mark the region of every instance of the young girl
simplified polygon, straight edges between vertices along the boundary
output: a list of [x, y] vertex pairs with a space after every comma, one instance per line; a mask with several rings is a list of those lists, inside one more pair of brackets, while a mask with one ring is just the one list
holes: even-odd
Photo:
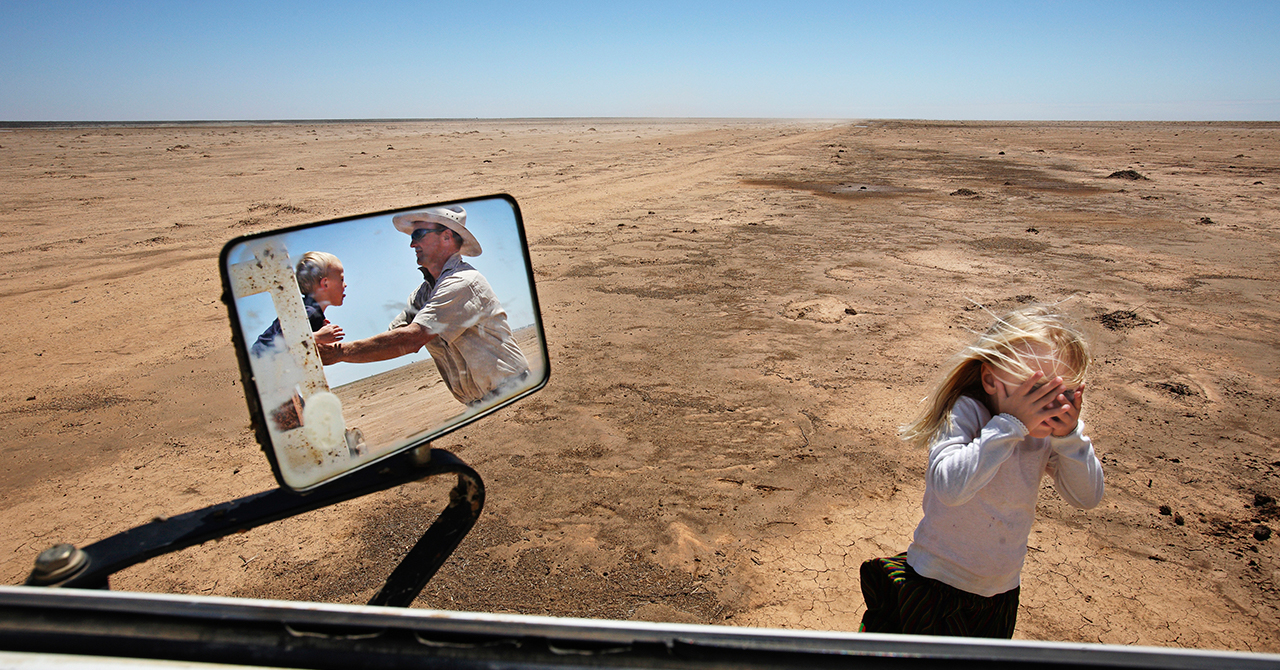
[[861, 630], [877, 632], [1011, 638], [1015, 627], [1020, 579], [1041, 478], [1049, 474], [1059, 494], [1074, 507], [1086, 509], [1096, 506], [1103, 496], [1103, 471], [1079, 418], [1090, 357], [1083, 336], [1050, 307], [1036, 306], [1015, 311], [1001, 318], [973, 344], [961, 352], [942, 381], [926, 399], [918, 417], [901, 431], [907, 443], [930, 448], [922, 517], [905, 554], [863, 562], [860, 573], [866, 607]]

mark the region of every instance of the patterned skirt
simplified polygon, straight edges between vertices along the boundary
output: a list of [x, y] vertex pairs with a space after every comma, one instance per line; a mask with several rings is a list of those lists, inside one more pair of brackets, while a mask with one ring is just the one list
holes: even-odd
[[867, 632], [999, 638], [1011, 638], [1014, 632], [1019, 596], [1019, 587], [988, 598], [970, 593], [918, 574], [907, 564], [905, 552], [895, 556], [866, 560], [860, 567], [861, 586], [867, 610], [864, 614], [860, 631]]

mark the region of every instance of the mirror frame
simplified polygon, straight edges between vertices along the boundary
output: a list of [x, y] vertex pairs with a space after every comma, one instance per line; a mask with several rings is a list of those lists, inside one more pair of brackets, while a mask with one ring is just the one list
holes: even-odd
[[[232, 338], [245, 397], [256, 439], [267, 456], [274, 476], [281, 488], [297, 493], [305, 493], [381, 462], [391, 457], [425, 445], [491, 414], [542, 389], [550, 379], [551, 371], [546, 338], [522, 213], [515, 198], [505, 193], [449, 200], [363, 213], [316, 221], [235, 237], [224, 244], [219, 256], [219, 270], [222, 286], [222, 301], [227, 306]], [[266, 409], [262, 405], [260, 391], [251, 361], [250, 345], [244, 332], [230, 273], [230, 254], [246, 243], [312, 228], [448, 205], [460, 205], [465, 208], [468, 204], [488, 200], [502, 200], [511, 207], [521, 253], [524, 261], [533, 319], [542, 361], [542, 374], [540, 379], [507, 397], [459, 420], [429, 427], [420, 435], [355, 466], [305, 485], [295, 486], [289, 483], [282, 468], [267, 423]]]

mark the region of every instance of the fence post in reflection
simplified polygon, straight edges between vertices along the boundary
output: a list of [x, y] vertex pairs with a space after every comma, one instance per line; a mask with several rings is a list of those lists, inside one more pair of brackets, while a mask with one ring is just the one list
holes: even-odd
[[[302, 429], [304, 407], [308, 399], [329, 389], [287, 249], [279, 240], [267, 240], [251, 245], [254, 258], [230, 266], [229, 272], [234, 298], [240, 298], [264, 292], [270, 294], [280, 323], [281, 335], [275, 349], [253, 362], [256, 382], [268, 416], [267, 422], [277, 454], [297, 468], [321, 467], [349, 459], [351, 455], [344, 433], [345, 425], [334, 426], [333, 439]], [[340, 409], [336, 418], [341, 425]]]

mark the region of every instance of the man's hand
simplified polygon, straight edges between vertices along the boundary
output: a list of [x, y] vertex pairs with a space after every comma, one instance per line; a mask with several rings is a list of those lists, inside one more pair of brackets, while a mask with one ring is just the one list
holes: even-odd
[[315, 346], [322, 365], [331, 365], [340, 361], [340, 354], [339, 347], [341, 346], [339, 342], [327, 343], [323, 343], [316, 340]]

